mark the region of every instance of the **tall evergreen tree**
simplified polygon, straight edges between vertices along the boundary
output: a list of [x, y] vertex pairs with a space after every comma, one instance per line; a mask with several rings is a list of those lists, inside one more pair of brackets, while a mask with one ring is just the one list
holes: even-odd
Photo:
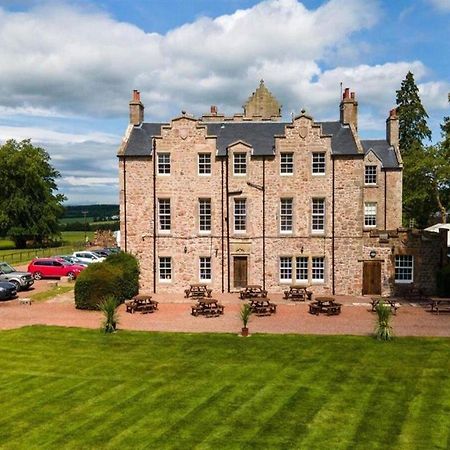
[[411, 71], [407, 73], [405, 80], [402, 81], [400, 89], [396, 91], [397, 112], [399, 117], [399, 125], [400, 129], [399, 144], [403, 155], [406, 155], [415, 148], [422, 147], [425, 138], [431, 141], [431, 131], [427, 124], [428, 115], [425, 110], [421, 102], [417, 85], [415, 83], [414, 76]]

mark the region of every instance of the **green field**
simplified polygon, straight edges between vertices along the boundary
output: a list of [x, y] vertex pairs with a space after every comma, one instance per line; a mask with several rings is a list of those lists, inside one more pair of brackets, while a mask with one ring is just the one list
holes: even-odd
[[449, 449], [450, 441], [450, 339], [397, 339], [390, 343], [381, 343], [366, 337], [330, 336], [256, 335], [246, 339], [230, 334], [183, 334], [124, 332], [106, 336], [95, 330], [30, 327], [22, 329], [0, 332], [0, 359], [2, 363], [0, 390], [2, 413], [0, 420], [0, 440], [2, 448], [51, 448], [96, 449], [100, 448], [255, 449]]

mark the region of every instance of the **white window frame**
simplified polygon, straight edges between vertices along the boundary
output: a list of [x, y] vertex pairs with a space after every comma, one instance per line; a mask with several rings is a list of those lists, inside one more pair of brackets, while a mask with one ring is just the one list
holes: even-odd
[[[246, 229], [247, 219], [246, 221], [247, 213], [247, 203], [246, 198], [234, 198], [234, 233], [246, 233]], [[240, 206], [237, 205], [243, 205], [243, 208]], [[243, 222], [243, 228], [241, 227]]]
[[[280, 256], [279, 259], [279, 277], [280, 283], [292, 283], [292, 257], [288, 256]], [[289, 275], [290, 273], [290, 277], [283, 276], [285, 275]]]
[[171, 173], [171, 154], [168, 152], [158, 152], [157, 155], [157, 174], [160, 175], [165, 176], [169, 176]]
[[[326, 213], [325, 198], [313, 198], [311, 202], [311, 234], [325, 234], [325, 225]], [[321, 222], [321, 227], [319, 227]], [[321, 206], [321, 209], [318, 208]]]
[[198, 153], [198, 175], [201, 176], [210, 176], [211, 174], [212, 166], [211, 157], [211, 153]]
[[369, 165], [365, 165], [364, 178], [364, 184], [367, 186], [377, 186], [378, 174], [377, 166], [375, 165], [371, 165], [367, 164]]
[[247, 174], [247, 153], [243, 152], [235, 152], [237, 153], [233, 153], [233, 175], [236, 176], [246, 176]]
[[[212, 274], [211, 257], [205, 257], [201, 256], [200, 258], [199, 256], [199, 280], [202, 282], [211, 282], [212, 280]], [[209, 277], [207, 276], [209, 273]]]
[[[296, 259], [295, 275], [296, 283], [301, 284], [305, 283], [306, 284], [308, 283], [309, 279], [309, 258], [306, 256], [297, 256]], [[299, 275], [302, 274], [306, 275], [306, 277], [303, 277]]]
[[[325, 257], [322, 256], [318, 257], [316, 256], [311, 258], [311, 279], [312, 283], [317, 284], [326, 282], [325, 281]], [[321, 274], [321, 277], [317, 276]]]
[[395, 283], [400, 284], [409, 284], [414, 282], [414, 255], [395, 255], [394, 270], [395, 268]]
[[[166, 233], [166, 234], [171, 232], [171, 202], [170, 198], [158, 198], [158, 231], [161, 233]], [[168, 228], [166, 227], [168, 222]], [[168, 209], [166, 208], [168, 204]]]
[[293, 230], [293, 198], [281, 198], [280, 201], [280, 207], [279, 205], [280, 211], [280, 234], [292, 234]]
[[314, 176], [321, 176], [326, 174], [326, 156], [325, 152], [312, 152], [312, 164], [311, 169], [313, 177]]
[[364, 227], [367, 228], [375, 228], [377, 225], [377, 203], [375, 202], [365, 202], [364, 205]]
[[294, 153], [292, 152], [284, 152], [280, 153], [280, 175], [283, 176], [292, 176], [294, 172]]
[[199, 233], [206, 234], [211, 233], [212, 220], [211, 209], [211, 198], [200, 198], [198, 202], [199, 224]]
[[[158, 274], [159, 282], [164, 283], [168, 283], [172, 282], [173, 275], [172, 270], [172, 259], [173, 258], [169, 257], [160, 256], [159, 259], [158, 270]], [[162, 277], [163, 273], [165, 275]]]

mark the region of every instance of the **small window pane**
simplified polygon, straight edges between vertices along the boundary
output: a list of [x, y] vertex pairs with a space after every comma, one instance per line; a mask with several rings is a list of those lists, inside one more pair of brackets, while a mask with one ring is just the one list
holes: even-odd
[[292, 258], [290, 257], [280, 257], [280, 281], [292, 281]]
[[312, 173], [317, 175], [318, 174], [325, 174], [325, 153], [315, 153], [315, 151], [312, 155]]
[[209, 257], [200, 257], [199, 260], [199, 266], [200, 280], [203, 281], [211, 281], [211, 258]]
[[366, 202], [364, 206], [364, 225], [367, 227], [376, 227], [377, 204], [378, 203], [370, 202]]
[[293, 166], [293, 153], [281, 153], [280, 158], [280, 173], [283, 174], [293, 174], [294, 169]]
[[280, 232], [291, 232], [293, 228], [293, 198], [285, 198], [280, 200]]
[[365, 184], [373, 185], [377, 183], [377, 166], [373, 165], [368, 165], [366, 166], [365, 167]]
[[312, 281], [319, 281], [323, 282], [324, 280], [324, 269], [325, 271], [324, 257], [313, 257], [312, 260]]
[[171, 229], [171, 216], [170, 199], [159, 199], [159, 230], [162, 231], [170, 231]]
[[235, 199], [234, 208], [234, 230], [240, 232], [246, 231], [246, 199]]
[[171, 258], [169, 257], [159, 257], [159, 277], [160, 281], [169, 281], [172, 279], [172, 275]]
[[325, 216], [325, 199], [313, 199], [312, 204], [312, 232], [324, 232]]
[[202, 175], [207, 175], [211, 174], [211, 154], [209, 153], [199, 153], [198, 156], [198, 173]]
[[170, 167], [171, 169], [170, 162], [170, 153], [158, 153], [158, 174], [170, 174]]
[[404, 283], [413, 282], [413, 255], [395, 255], [395, 281], [400, 283]]
[[199, 202], [199, 230], [203, 232], [207, 232], [211, 231], [211, 200], [209, 199], [200, 199]]
[[235, 175], [245, 175], [246, 173], [246, 153], [234, 153], [234, 159], [233, 170]]

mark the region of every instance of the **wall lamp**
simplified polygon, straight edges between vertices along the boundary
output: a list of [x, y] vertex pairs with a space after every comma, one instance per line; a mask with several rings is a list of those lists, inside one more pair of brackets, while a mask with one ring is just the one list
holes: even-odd
[[234, 196], [241, 195], [243, 191], [241, 190], [238, 190], [234, 191], [230, 191], [228, 192], [228, 196]]

